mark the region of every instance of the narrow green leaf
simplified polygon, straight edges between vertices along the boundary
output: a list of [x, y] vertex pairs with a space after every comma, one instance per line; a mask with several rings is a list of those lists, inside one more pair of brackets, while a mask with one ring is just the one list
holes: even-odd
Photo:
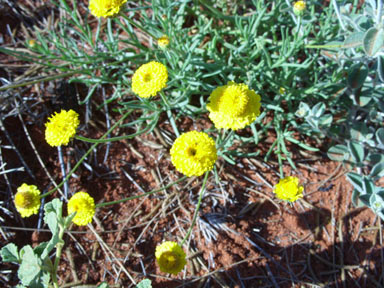
[[363, 46], [365, 51], [368, 56], [373, 56], [381, 49], [384, 44], [384, 32], [383, 28], [379, 29], [372, 27], [365, 33], [363, 42]]
[[300, 147], [305, 149], [309, 151], [315, 152], [319, 151], [319, 149], [314, 147], [312, 147], [295, 139], [290, 136], [286, 136], [285, 139], [293, 143], [298, 145]]

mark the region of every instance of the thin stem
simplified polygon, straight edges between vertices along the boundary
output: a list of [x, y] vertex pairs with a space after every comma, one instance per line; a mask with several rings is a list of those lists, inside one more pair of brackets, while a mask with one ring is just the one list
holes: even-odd
[[337, 16], [341, 27], [344, 31], [346, 30], [345, 26], [342, 20], [338, 5], [337, 4], [336, 0], [332, 0], [332, 3]]
[[[54, 192], [59, 188], [64, 185], [64, 184], [71, 176], [77, 169], [86, 158], [96, 147], [99, 143], [94, 143], [89, 149], [81, 158], [71, 170], [61, 183], [60, 182], [57, 186], [41, 196], [40, 198], [44, 198], [44, 197], [48, 196]], [[132, 111], [128, 111], [99, 139], [103, 139], [109, 134], [126, 118]]]
[[170, 123], [173, 129], [176, 136], [177, 137], [181, 136], [180, 135], [180, 134], [177, 127], [175, 120], [171, 111], [171, 107], [163, 91], [159, 91], [161, 92], [159, 93], [163, 102], [166, 107], [167, 116], [168, 116]]
[[120, 203], [131, 200], [139, 198], [146, 196], [165, 190], [178, 183], [184, 181], [187, 177], [188, 176], [183, 176], [183, 177], [163, 187], [141, 194], [129, 197], [114, 201], [101, 203], [97, 204], [96, 207], [97, 208], [103, 207]]
[[142, 26], [139, 24], [135, 22], [126, 15], [122, 13], [120, 15], [126, 20], [133, 26], [139, 29], [143, 32], [147, 34], [154, 39], [157, 39], [157, 37]]
[[54, 286], [54, 288], [59, 288], [57, 276], [57, 271], [59, 263], [64, 245], [63, 237], [65, 230], [65, 228], [61, 226], [60, 225], [59, 237], [59, 241], [56, 245], [56, 255], [54, 264], [52, 274], [51, 274]]
[[200, 207], [203, 195], [204, 195], [207, 180], [208, 178], [209, 172], [210, 171], [206, 172], [203, 182], [200, 192], [198, 201], [193, 218], [191, 225], [188, 230], [187, 233], [182, 241], [181, 240], [180, 246], [182, 246], [189, 237], [196, 222], [196, 221]]
[[382, 14], [383, 4], [383, 0], [377, 0], [377, 13], [376, 24], [380, 26], [380, 27], [382, 26], [381, 23]]
[[[62, 153], [62, 147], [60, 146], [57, 147], [58, 151], [59, 161], [62, 174], [62, 176], [65, 180], [66, 175], [65, 166]], [[64, 197], [67, 198], [68, 198], [68, 184], [66, 181], [64, 184]]]

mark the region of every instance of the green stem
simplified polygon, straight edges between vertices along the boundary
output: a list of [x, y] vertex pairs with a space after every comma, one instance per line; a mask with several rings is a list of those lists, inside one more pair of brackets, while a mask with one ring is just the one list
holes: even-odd
[[171, 125], [173, 129], [176, 136], [177, 137], [181, 136], [180, 135], [180, 134], [177, 127], [175, 120], [171, 111], [171, 107], [167, 99], [166, 100], [166, 96], [163, 91], [159, 91], [161, 92], [159, 93], [163, 102], [166, 107], [166, 112], [169, 119]]
[[82, 141], [90, 143], [99, 143], [97, 144], [103, 143], [107, 143], [115, 141], [118, 141], [126, 139], [130, 139], [135, 137], [144, 133], [150, 129], [150, 126], [148, 126], [142, 130], [132, 134], [128, 135], [114, 137], [106, 139], [93, 139], [85, 137], [78, 135], [75, 136], [76, 139]]
[[59, 288], [57, 276], [57, 271], [59, 263], [64, 245], [63, 237], [65, 230], [65, 228], [60, 226], [59, 238], [59, 242], [56, 245], [56, 255], [54, 264], [52, 274], [51, 273], [53, 284], [54, 284], [54, 288]]
[[97, 208], [103, 207], [120, 203], [131, 200], [139, 198], [146, 196], [165, 190], [178, 183], [184, 181], [187, 177], [188, 176], [183, 176], [183, 177], [163, 187], [141, 194], [129, 197], [114, 201], [101, 203], [97, 204], [96, 207]]
[[157, 37], [142, 26], [139, 24], [135, 22], [126, 15], [122, 13], [120, 15], [126, 20], [133, 26], [139, 29], [144, 32], [150, 36], [154, 39], [157, 39]]
[[180, 246], [182, 246], [189, 237], [196, 222], [196, 221], [200, 207], [203, 195], [204, 195], [207, 180], [208, 178], [209, 172], [210, 171], [206, 172], [203, 182], [200, 192], [198, 202], [195, 211], [192, 221], [191, 225], [188, 230], [188, 231], [183, 240], [181, 241]]
[[[77, 169], [86, 158], [96, 147], [99, 143], [94, 143], [75, 165], [72, 169], [63, 180], [61, 183], [60, 183], [55, 187], [41, 196], [40, 198], [43, 198], [50, 195], [51, 194], [61, 187], [71, 176]], [[103, 139], [109, 134], [126, 118], [132, 111], [128, 111], [99, 139]]]
[[63, 78], [77, 74], [81, 73], [83, 71], [71, 71], [73, 72], [69, 72], [55, 75], [31, 81], [27, 81], [22, 83], [8, 85], [1, 87], [0, 86], [0, 91], [3, 91], [9, 89], [17, 88], [21, 87], [38, 83]]

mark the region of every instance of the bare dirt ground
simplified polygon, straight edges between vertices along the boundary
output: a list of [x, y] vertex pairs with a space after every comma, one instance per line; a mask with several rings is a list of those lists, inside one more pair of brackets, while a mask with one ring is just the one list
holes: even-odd
[[[352, 187], [344, 177], [349, 168], [326, 159], [324, 146], [321, 153], [302, 153], [293, 145], [289, 150], [294, 153], [298, 172], [285, 167], [285, 174], [298, 176], [305, 187], [305, 198], [291, 205], [276, 201], [272, 187], [278, 180], [278, 164], [273, 160], [264, 163], [263, 156], [241, 159], [233, 167], [220, 158], [216, 167], [220, 180], [210, 176], [197, 223], [187, 250], [188, 260], [187, 269], [176, 277], [161, 273], [154, 260], [155, 247], [164, 240], [180, 241], [186, 233], [192, 219], [201, 182], [201, 178], [192, 178], [154, 195], [99, 209], [91, 226], [82, 228], [73, 225], [65, 237], [66, 244], [59, 271], [60, 283], [69, 283], [67, 287], [75, 287], [80, 284], [96, 284], [106, 280], [112, 287], [133, 287], [131, 277], [137, 281], [149, 277], [155, 287], [384, 287], [382, 231], [381, 220], [367, 208], [355, 208], [351, 202]], [[66, 81], [61, 80], [3, 92], [2, 129], [0, 136], [1, 164], [7, 163], [6, 169], [22, 167], [26, 170], [0, 176], [0, 200], [4, 209], [0, 210], [1, 232], [0, 240], [1, 246], [13, 241], [20, 247], [27, 244], [35, 245], [49, 239], [50, 233], [41, 224], [41, 215], [22, 220], [14, 208], [11, 196], [22, 183], [36, 184], [44, 193], [53, 187], [51, 176], [58, 184], [62, 178], [57, 149], [51, 148], [44, 140], [44, 122], [52, 112], [67, 105], [72, 107], [76, 101], [70, 101], [71, 90], [81, 94], [85, 87], [68, 85]], [[163, 186], [180, 178], [170, 162], [169, 149], [174, 137], [166, 121], [162, 121], [154, 133], [119, 142], [99, 146], [69, 181], [70, 192], [86, 191], [94, 197], [97, 203], [116, 200]], [[93, 138], [99, 138], [106, 130], [104, 113], [95, 110], [103, 101], [100, 95], [88, 108], [78, 107], [81, 119], [80, 134]], [[7, 4], [2, 4], [0, 31], [4, 43], [9, 44], [22, 33], [17, 14]], [[18, 76], [24, 75], [30, 66], [0, 53], [0, 77], [13, 81]], [[62, 148], [67, 172], [90, 146], [75, 139], [71, 145]], [[0, 263], [2, 287], [8, 287], [17, 284], [17, 265]], [[187, 132], [191, 127], [203, 129], [212, 126], [208, 119], [200, 119], [197, 124], [187, 120], [177, 125]], [[271, 135], [256, 146], [248, 148], [252, 151], [266, 150], [275, 136]], [[129, 129], [121, 128], [115, 135], [133, 133]], [[116, 121], [120, 115], [111, 113], [111, 120]], [[93, 112], [91, 120], [86, 121], [91, 107]], [[21, 1], [26, 7], [30, 7], [30, 1]], [[58, 192], [50, 198], [61, 196]]]

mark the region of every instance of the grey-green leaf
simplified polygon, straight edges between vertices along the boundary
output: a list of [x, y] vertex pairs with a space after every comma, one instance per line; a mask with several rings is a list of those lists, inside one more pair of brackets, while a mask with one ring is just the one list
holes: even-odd
[[359, 64], [355, 64], [349, 69], [348, 74], [347, 82], [349, 87], [356, 89], [360, 88], [364, 83], [368, 75], [368, 70], [366, 66], [364, 65]]
[[377, 130], [376, 134], [376, 138], [379, 144], [384, 147], [384, 128], [381, 128]]
[[363, 186], [363, 180], [362, 176], [354, 172], [351, 172], [347, 174], [347, 178], [358, 192], [361, 194], [365, 194], [365, 192]]
[[[55, 213], [57, 216], [56, 220], [57, 219], [59, 223], [62, 223], [62, 207], [63, 203], [58, 199], [57, 198], [52, 201], [46, 204], [45, 204], [44, 208], [45, 214], [46, 216], [51, 212]], [[45, 219], [46, 217], [43, 220], [48, 224], [47, 220]]]
[[363, 44], [364, 34], [366, 33], [362, 32], [357, 32], [350, 35], [350, 36], [345, 39], [344, 43], [343, 48], [354, 48], [362, 45]]
[[139, 283], [138, 284], [136, 287], [137, 288], [152, 288], [151, 281], [152, 280], [146, 279], [143, 280]]
[[0, 250], [0, 254], [3, 262], [20, 262], [20, 260], [18, 251], [18, 247], [13, 243], [9, 243]]
[[350, 152], [352, 156], [354, 161], [357, 163], [361, 163], [364, 161], [364, 157], [365, 155], [363, 146], [359, 143], [354, 142], [350, 141], [348, 144], [349, 152]]
[[365, 33], [363, 42], [363, 46], [365, 51], [368, 56], [373, 56], [381, 49], [384, 44], [384, 32], [383, 28], [379, 29], [372, 27]]
[[40, 273], [41, 269], [41, 262], [39, 258], [35, 255], [33, 250], [31, 246], [28, 245], [23, 248], [24, 252], [22, 259], [22, 261], [18, 271], [18, 276], [23, 285], [27, 285], [26, 286], [30, 285], [37, 275]]
[[373, 178], [380, 178], [384, 176], [384, 163], [382, 162], [378, 163], [372, 168], [372, 169], [370, 173], [370, 176]]
[[327, 153], [328, 157], [332, 160], [337, 161], [344, 161], [344, 160], [348, 159], [349, 155], [348, 148], [344, 145], [339, 144], [330, 148]]

